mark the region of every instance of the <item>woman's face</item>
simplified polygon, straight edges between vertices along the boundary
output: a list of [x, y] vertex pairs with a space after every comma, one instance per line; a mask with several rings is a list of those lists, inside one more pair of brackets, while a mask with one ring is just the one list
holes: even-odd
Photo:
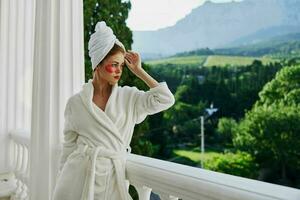
[[104, 60], [102, 64], [98, 67], [97, 68], [100, 77], [106, 80], [112, 85], [116, 84], [119, 80], [122, 74], [123, 68], [125, 64], [124, 61], [124, 54], [120, 52], [110, 56]]

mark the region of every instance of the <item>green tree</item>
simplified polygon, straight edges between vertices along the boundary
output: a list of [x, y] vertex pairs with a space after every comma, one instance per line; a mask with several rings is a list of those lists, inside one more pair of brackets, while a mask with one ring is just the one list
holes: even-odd
[[175, 98], [177, 101], [181, 101], [190, 104], [197, 104], [199, 101], [199, 84], [197, 78], [193, 76], [188, 76], [190, 77], [187, 77], [183, 84], [178, 87], [175, 94]]
[[293, 186], [300, 184], [296, 177], [299, 179], [300, 165], [300, 140], [299, 136], [300, 130], [300, 105], [299, 98], [300, 76], [300, 66], [294, 66], [292, 67], [286, 67], [277, 73], [275, 79], [266, 84], [262, 91], [259, 94], [260, 98], [252, 109], [246, 113], [245, 119], [239, 124], [238, 130], [234, 136], [234, 143], [236, 147], [249, 152], [260, 166], [260, 168], [268, 168], [271, 176], [265, 178], [265, 180], [282, 184]]
[[266, 177], [267, 181], [280, 182], [283, 184], [292, 185], [288, 180], [295, 175], [289, 172], [296, 169], [299, 170], [300, 162], [299, 158], [300, 146], [300, 140], [299, 136], [300, 130], [300, 106], [285, 106], [282, 104], [274, 105], [266, 107], [262, 106], [257, 107], [247, 113], [245, 118], [240, 125], [238, 134], [235, 135], [234, 142], [239, 149], [247, 151], [253, 156], [262, 169], [266, 168], [272, 171], [271, 177]]
[[230, 118], [222, 117], [224, 118], [219, 119], [218, 125], [217, 127], [217, 131], [216, 131], [220, 138], [220, 139], [225, 145], [230, 146], [232, 145], [232, 140], [233, 136], [236, 131], [238, 125], [236, 121], [234, 119]]
[[245, 152], [238, 151], [234, 153], [230, 152], [217, 154], [212, 156], [206, 160], [205, 161], [205, 168], [210, 170], [228, 174], [245, 177], [250, 178], [256, 178], [257, 176], [257, 166], [254, 161], [253, 157], [249, 154]]
[[256, 104], [256, 106], [263, 106], [261, 105], [267, 106], [281, 102], [285, 105], [288, 106], [299, 104], [300, 104], [300, 96], [299, 98], [300, 90], [300, 65], [297, 66], [287, 67], [286, 67], [281, 70], [276, 76], [273, 80], [266, 84], [262, 91], [259, 94], [260, 99]]

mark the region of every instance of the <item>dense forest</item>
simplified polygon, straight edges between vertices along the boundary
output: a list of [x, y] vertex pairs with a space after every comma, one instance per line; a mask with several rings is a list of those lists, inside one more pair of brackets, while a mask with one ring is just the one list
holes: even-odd
[[[225, 64], [207, 67], [204, 61], [210, 55], [219, 55], [209, 49], [202, 49], [175, 55], [160, 61], [148, 61], [151, 74], [161, 81], [166, 81], [177, 99], [175, 105], [164, 113], [149, 117], [149, 128], [142, 137], [148, 144], [152, 156], [159, 158], [194, 166], [200, 166], [200, 126], [200, 116], [206, 116], [205, 125], [206, 155], [202, 158], [205, 162], [204, 168], [212, 170], [274, 183], [300, 188], [299, 173], [300, 151], [299, 128], [300, 66], [299, 57], [293, 56], [285, 50], [279, 51], [274, 43], [277, 54], [266, 52], [263, 56], [275, 58], [273, 62], [265, 63], [255, 58], [251, 64], [231, 64], [224, 60]], [[206, 110], [212, 103], [218, 110], [214, 115], [208, 116]], [[230, 55], [233, 49], [228, 49], [228, 53], [222, 48], [223, 55], [228, 55], [229, 60], [235, 58]], [[281, 45], [288, 46], [288, 42]], [[291, 49], [295, 49], [293, 45]]]
[[[199, 166], [199, 162], [194, 160], [192, 153], [199, 152], [200, 141], [200, 122], [199, 117], [207, 114], [205, 110], [212, 102], [218, 110], [215, 114], [206, 119], [205, 124], [206, 147], [210, 153], [218, 153], [205, 158], [205, 168], [218, 171], [271, 182], [295, 187], [299, 187], [299, 163], [299, 140], [297, 136], [299, 128], [296, 124], [300, 118], [298, 108], [299, 103], [300, 65], [293, 62], [282, 63], [277, 62], [264, 65], [259, 61], [255, 60], [251, 65], [244, 66], [210, 67], [194, 67], [180, 68], [170, 64], [152, 67], [150, 69], [151, 73], [160, 80], [168, 83], [174, 92], [176, 100], [175, 105], [164, 113], [149, 117], [150, 128], [143, 137], [152, 143], [152, 156], [194, 166]], [[288, 101], [290, 108], [284, 105]], [[293, 116], [284, 117], [289, 113]], [[284, 100], [286, 94], [289, 100]], [[272, 150], [267, 151], [271, 146]]]

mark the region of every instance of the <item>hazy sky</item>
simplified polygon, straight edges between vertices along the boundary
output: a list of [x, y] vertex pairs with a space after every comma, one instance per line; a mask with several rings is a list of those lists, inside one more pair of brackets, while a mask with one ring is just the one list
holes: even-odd
[[[154, 30], [174, 25], [177, 21], [183, 18], [190, 13], [192, 9], [197, 7], [202, 4], [206, 0], [130, 0], [132, 5], [131, 11], [129, 12], [129, 16], [126, 22], [128, 26], [132, 30], [136, 31], [137, 30]], [[214, 2], [220, 3], [227, 2], [231, 2], [234, 0], [211, 0]]]

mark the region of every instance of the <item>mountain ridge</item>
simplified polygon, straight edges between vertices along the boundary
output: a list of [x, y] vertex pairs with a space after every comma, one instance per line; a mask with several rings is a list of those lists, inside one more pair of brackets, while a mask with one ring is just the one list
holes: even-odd
[[[244, 43], [243, 38], [251, 38], [256, 39], [255, 35], [263, 30], [271, 29], [271, 27], [290, 27], [300, 32], [300, 1], [292, 0], [245, 0], [241, 2], [219, 3], [207, 2], [201, 6], [193, 9], [189, 15], [179, 21], [173, 26], [160, 29], [156, 31], [141, 31], [133, 32], [133, 48], [141, 53], [142, 57], [148, 54], [166, 56], [185, 51], [190, 51], [194, 49], [205, 48], [221, 48], [236, 43], [240, 39], [239, 43]], [[285, 34], [290, 32], [286, 32], [282, 31]]]

